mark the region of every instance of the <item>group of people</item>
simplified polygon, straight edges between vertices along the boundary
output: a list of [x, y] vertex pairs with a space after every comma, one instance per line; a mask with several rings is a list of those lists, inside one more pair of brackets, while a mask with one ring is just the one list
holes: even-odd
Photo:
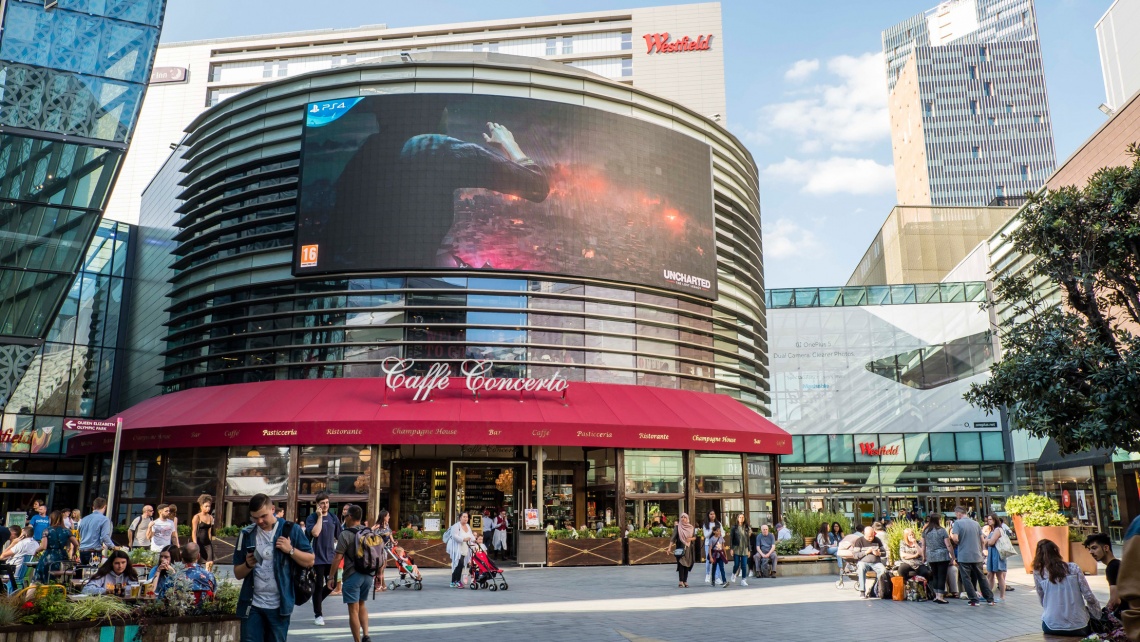
[[[178, 510], [176, 504], [159, 504], [156, 508], [148, 504], [143, 506], [142, 512], [132, 520], [128, 528], [128, 540], [132, 548], [146, 548], [158, 554], [170, 546], [179, 547], [181, 543], [178, 531]], [[214, 499], [211, 495], [203, 494], [196, 499], [199, 509], [191, 519], [189, 543], [194, 544], [200, 552], [200, 559], [207, 569], [212, 571], [215, 558], [213, 543], [215, 536], [215, 518], [213, 514]]]
[[[775, 525], [775, 531], [767, 524], [763, 524], [758, 531], [754, 531], [743, 513], [737, 515], [736, 522], [728, 532], [717, 518], [716, 510], [709, 510], [705, 521], [700, 527], [703, 534], [706, 584], [726, 588], [739, 578], [741, 586], [748, 586], [747, 578], [750, 574], [758, 578], [776, 576], [778, 558], [776, 543], [782, 539], [791, 539], [792, 534], [779, 523]], [[696, 562], [696, 526], [692, 524], [688, 513], [682, 513], [675, 525], [672, 534], [672, 543], [677, 560], [678, 588], [688, 588], [688, 576]], [[726, 576], [726, 565], [730, 558], [733, 562], [731, 577]]]

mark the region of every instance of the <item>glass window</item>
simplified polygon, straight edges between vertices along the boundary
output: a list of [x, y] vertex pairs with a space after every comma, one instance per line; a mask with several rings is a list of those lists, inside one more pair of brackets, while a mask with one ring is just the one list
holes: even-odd
[[903, 436], [900, 434], [883, 434], [879, 436], [880, 450], [881, 453], [880, 458], [880, 463], [904, 463], [906, 459]]
[[261, 493], [273, 496], [285, 496], [287, 491], [289, 473], [290, 451], [289, 447], [271, 446], [259, 447], [231, 447], [227, 464], [226, 495], [246, 497]]
[[482, 325], [493, 325], [518, 327], [527, 325], [527, 313], [485, 312], [469, 311], [467, 314], [467, 322], [471, 324]]
[[880, 457], [868, 454], [879, 447], [878, 436], [871, 434], [854, 435], [855, 462], [864, 463], [878, 463]]
[[747, 462], [748, 468], [748, 495], [769, 495], [773, 493], [772, 459], [766, 456], [748, 456]]
[[748, 520], [751, 526], [755, 529], [759, 529], [760, 526], [767, 524], [771, 527], [773, 523], [773, 502], [769, 500], [748, 499]]
[[302, 495], [316, 494], [323, 492], [333, 495], [353, 494], [367, 495], [371, 476], [372, 449], [368, 447], [337, 445], [339, 446], [308, 446], [300, 448], [298, 467], [298, 493]]
[[740, 455], [734, 454], [716, 454], [702, 453], [695, 456], [695, 474], [698, 493], [734, 494], [741, 493], [743, 489], [742, 460]]
[[854, 461], [854, 444], [853, 435], [829, 435], [829, 443], [830, 461], [833, 463], [849, 463]]
[[999, 432], [984, 432], [979, 435], [981, 435], [981, 440], [982, 454], [985, 461], [1005, 461], [1003, 433]]
[[587, 471], [587, 485], [607, 485], [616, 483], [616, 455], [614, 449], [597, 449], [586, 451]]
[[957, 450], [957, 457], [959, 461], [978, 461], [982, 460], [982, 454], [980, 440], [980, 435], [977, 433], [955, 433], [955, 439]]
[[928, 435], [924, 433], [908, 434], [904, 436], [904, 442], [906, 453], [907, 461], [912, 463], [925, 462], [930, 461], [930, 447], [928, 441]]
[[[495, 290], [504, 291], [523, 292], [527, 291], [528, 281], [519, 279], [481, 278], [469, 278], [467, 286], [469, 290]], [[524, 306], [511, 306], [503, 306], [505, 307], [526, 307]], [[525, 304], [525, 297], [522, 299]]]
[[792, 453], [787, 455], [781, 455], [780, 463], [787, 464], [796, 464], [804, 462], [803, 436], [799, 435], [792, 435], [791, 439], [792, 443]]
[[[217, 495], [218, 467], [220, 459], [225, 452], [225, 448], [198, 448], [194, 449], [177, 449], [168, 451], [165, 492], [165, 497], [191, 497], [196, 498], [201, 494]], [[190, 519], [183, 519], [187, 524]]]
[[[31, 201], [61, 207], [102, 208], [111, 177], [122, 156], [122, 152], [88, 145], [79, 145], [0, 133], [0, 167], [8, 168], [0, 177], [0, 198]], [[45, 180], [50, 173], [53, 178]]]
[[829, 444], [827, 435], [803, 435], [804, 443], [805, 463], [828, 463], [829, 459]]
[[953, 433], [929, 433], [929, 440], [931, 461], [955, 461], [957, 458], [955, 451], [955, 442]]
[[625, 481], [626, 493], [634, 494], [683, 493], [684, 489], [684, 462], [683, 453], [678, 451], [625, 450]]

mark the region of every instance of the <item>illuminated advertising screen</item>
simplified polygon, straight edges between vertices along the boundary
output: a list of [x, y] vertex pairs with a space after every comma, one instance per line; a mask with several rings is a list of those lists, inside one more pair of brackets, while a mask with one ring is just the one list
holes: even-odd
[[463, 94], [401, 94], [326, 101], [308, 104], [303, 138], [300, 198], [294, 257], [295, 275], [398, 269], [486, 269], [573, 275], [637, 283], [713, 298], [716, 294], [716, 267], [710, 146], [696, 139], [644, 121], [591, 108], [533, 99]]

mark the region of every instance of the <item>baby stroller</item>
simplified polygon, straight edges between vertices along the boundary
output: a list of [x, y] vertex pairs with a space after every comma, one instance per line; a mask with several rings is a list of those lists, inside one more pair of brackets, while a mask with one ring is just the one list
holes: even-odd
[[[388, 580], [387, 585], [387, 590], [393, 590], [398, 587], [409, 588], [416, 590], [422, 590], [422, 575], [418, 574], [418, 570], [404, 551], [389, 541], [385, 547], [388, 555], [395, 563], [399, 576], [399, 580]], [[373, 598], [375, 595], [376, 588], [374, 585]]]
[[473, 591], [482, 588], [493, 591], [502, 590], [508, 590], [508, 585], [502, 571], [490, 559], [485, 549], [480, 547], [472, 552], [469, 568], [470, 580], [469, 586]]

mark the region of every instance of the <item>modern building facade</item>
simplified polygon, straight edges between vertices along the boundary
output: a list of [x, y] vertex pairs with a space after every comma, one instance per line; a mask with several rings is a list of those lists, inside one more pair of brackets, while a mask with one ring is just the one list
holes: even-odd
[[[972, 253], [979, 244], [985, 242], [999, 229], [1006, 225], [1018, 209], [1013, 207], [943, 207], [898, 205], [893, 209], [877, 233], [847, 282], [847, 286], [876, 286], [933, 283], [941, 282]], [[988, 279], [983, 269], [981, 274], [972, 274], [967, 278]]]
[[[204, 111], [144, 195], [138, 283], [131, 322], [130, 364], [158, 364], [159, 378], [130, 376], [130, 400], [151, 398], [121, 412], [128, 460], [118, 501], [120, 521], [147, 502], [167, 501], [188, 509], [200, 491], [216, 495], [226, 523], [241, 521], [233, 507], [259, 491], [281, 499], [291, 516], [303, 517], [317, 492], [394, 513], [398, 522], [430, 528], [450, 523], [461, 510], [506, 506], [514, 516], [533, 506], [544, 524], [642, 524], [661, 514], [671, 523], [681, 511], [749, 511], [754, 521], [771, 520], [778, 504], [774, 456], [791, 451], [787, 435], [767, 422], [767, 355], [756, 166], [744, 146], [712, 118], [678, 102], [569, 65], [495, 53], [425, 52], [330, 68], [251, 88]], [[95, 436], [70, 451], [91, 453], [92, 493], [107, 488], [108, 442]], [[440, 211], [450, 228], [424, 258], [415, 253]], [[504, 153], [487, 154], [491, 134], [507, 140], [488, 114], [513, 133]], [[412, 201], [392, 200], [412, 183], [431, 189]], [[455, 158], [497, 168], [450, 173]], [[336, 219], [364, 212], [343, 235]], [[429, 200], [437, 209], [390, 217]], [[353, 252], [360, 238], [385, 251]], [[441, 203], [436, 178], [458, 176], [445, 186]], [[357, 159], [371, 159], [357, 180]]]
[[1055, 167], [1056, 159], [1033, 0], [949, 0], [883, 31], [883, 50], [888, 72], [889, 106], [897, 195], [899, 205], [984, 206], [1037, 189]]
[[1095, 26], [1106, 92], [1106, 99], [1104, 104], [1110, 112], [1114, 112], [1128, 102], [1131, 97], [1140, 89], [1140, 42], [1133, 36], [1140, 28], [1140, 0], [1115, 0]]
[[143, 104], [137, 136], [124, 165], [123, 176], [108, 208], [108, 217], [132, 223], [138, 222], [141, 194], [189, 123], [208, 107], [251, 88], [296, 75], [406, 53], [414, 55], [436, 51], [498, 53], [541, 58], [580, 68], [672, 100], [708, 117], [725, 122], [724, 66], [720, 4], [706, 3], [398, 28], [379, 25], [164, 44], [158, 50], [150, 91], [152, 99]]
[[985, 380], [997, 350], [988, 313], [978, 305], [988, 299], [986, 282], [854, 287], [767, 290], [773, 419], [792, 435], [793, 452], [780, 459], [781, 500], [785, 508], [834, 510], [849, 515], [855, 523], [868, 524], [885, 514], [951, 512], [957, 504], [982, 513], [1003, 512], [1004, 500], [1013, 491], [1005, 419], [973, 407], [961, 397], [971, 384]]
[[27, 368], [40, 356], [56, 315], [65, 304], [100, 221], [100, 217], [128, 146], [146, 87], [165, 7], [165, 0], [138, 0], [109, 3], [82, 0], [50, 3], [14, 0], [1, 4], [3, 29], [0, 35], [0, 86], [4, 90], [0, 106], [0, 412], [6, 409]]

